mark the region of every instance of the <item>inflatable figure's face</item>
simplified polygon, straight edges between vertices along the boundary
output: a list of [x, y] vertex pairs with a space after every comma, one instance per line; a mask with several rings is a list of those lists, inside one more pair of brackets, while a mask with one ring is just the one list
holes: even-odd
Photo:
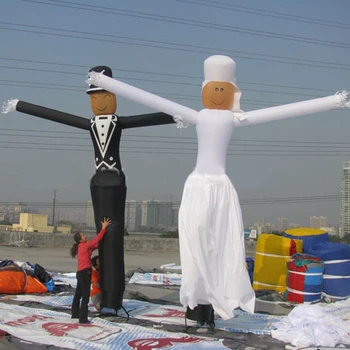
[[228, 82], [211, 81], [205, 85], [202, 91], [202, 97], [203, 105], [208, 109], [227, 110], [231, 110], [233, 105], [235, 88], [232, 84]]
[[112, 93], [102, 90], [103, 91], [98, 91], [90, 93], [90, 101], [92, 110], [95, 116], [102, 115], [108, 115], [115, 114], [117, 107], [117, 105], [116, 96]]

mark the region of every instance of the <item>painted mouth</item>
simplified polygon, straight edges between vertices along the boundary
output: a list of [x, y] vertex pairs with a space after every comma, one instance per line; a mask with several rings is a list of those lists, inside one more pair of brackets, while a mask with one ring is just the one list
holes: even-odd
[[96, 109], [99, 111], [104, 111], [107, 107], [106, 105], [105, 107], [101, 109], [99, 108]]
[[212, 103], [218, 106], [223, 104], [225, 102], [223, 101], [220, 103], [216, 103], [215, 101], [211, 100]]

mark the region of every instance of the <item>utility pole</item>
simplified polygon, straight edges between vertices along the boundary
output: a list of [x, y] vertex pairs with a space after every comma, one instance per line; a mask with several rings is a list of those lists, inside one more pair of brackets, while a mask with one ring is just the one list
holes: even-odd
[[53, 199], [52, 216], [52, 226], [54, 227], [53, 230], [54, 234], [56, 231], [55, 217], [56, 201], [56, 197], [57, 191], [55, 188], [53, 192], [54, 193], [53, 195]]

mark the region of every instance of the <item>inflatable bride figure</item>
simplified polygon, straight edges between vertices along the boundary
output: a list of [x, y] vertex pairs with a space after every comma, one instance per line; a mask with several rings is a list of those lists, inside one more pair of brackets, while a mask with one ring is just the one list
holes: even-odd
[[243, 113], [240, 107], [241, 92], [235, 81], [235, 63], [230, 57], [216, 55], [208, 58], [204, 63], [204, 73], [205, 77], [202, 90], [202, 100], [205, 108], [199, 112], [94, 72], [90, 73], [88, 82], [114, 93], [174, 116], [180, 128], [187, 123], [196, 124], [198, 143], [197, 163], [194, 171], [190, 174], [185, 184], [179, 214], [179, 232], [182, 279], [180, 294], [180, 300], [183, 305], [193, 309], [199, 305], [212, 305], [215, 311], [225, 320], [234, 317], [233, 310], [239, 307], [248, 312], [254, 313], [255, 295], [251, 285], [245, 263], [244, 229], [239, 199], [235, 189], [226, 173], [226, 154], [233, 128], [248, 125], [349, 106], [346, 92], [340, 92], [333, 96]]

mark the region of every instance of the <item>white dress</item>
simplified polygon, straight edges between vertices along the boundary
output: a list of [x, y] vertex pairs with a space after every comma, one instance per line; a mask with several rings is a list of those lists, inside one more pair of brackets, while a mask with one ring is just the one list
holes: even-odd
[[226, 152], [236, 118], [231, 111], [209, 110], [204, 109], [198, 113], [196, 124], [198, 143], [197, 165], [194, 171], [187, 179], [185, 185], [179, 213], [179, 230], [180, 252], [182, 271], [182, 278], [180, 294], [180, 300], [184, 307], [188, 306], [192, 309], [199, 304], [212, 304], [215, 311], [224, 319], [233, 318], [233, 309], [240, 307], [245, 311], [253, 313], [255, 304], [255, 294], [251, 285], [245, 262], [244, 230], [240, 205], [236, 191], [226, 173]]

